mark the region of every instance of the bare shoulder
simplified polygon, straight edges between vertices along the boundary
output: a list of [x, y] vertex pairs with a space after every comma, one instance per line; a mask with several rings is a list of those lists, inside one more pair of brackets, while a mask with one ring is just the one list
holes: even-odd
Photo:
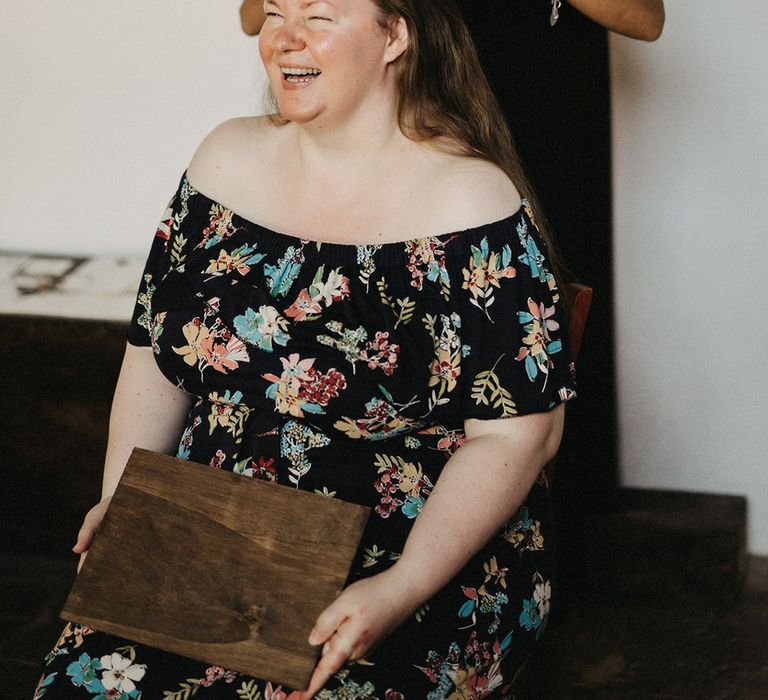
[[261, 172], [260, 166], [269, 156], [269, 151], [273, 147], [275, 128], [267, 116], [234, 118], [222, 123], [210, 132], [198, 147], [188, 167], [188, 179], [195, 188], [218, 201], [230, 201], [244, 181], [253, 181], [251, 174]]
[[447, 156], [436, 169], [434, 200], [440, 202], [444, 211], [449, 212], [457, 227], [470, 228], [506, 218], [518, 211], [521, 205], [521, 195], [513, 182], [496, 164], [477, 158], [454, 156]]

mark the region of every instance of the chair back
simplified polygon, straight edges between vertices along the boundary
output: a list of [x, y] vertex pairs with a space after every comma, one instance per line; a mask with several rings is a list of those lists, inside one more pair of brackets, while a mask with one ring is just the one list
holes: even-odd
[[570, 308], [569, 335], [570, 336], [573, 360], [576, 361], [579, 354], [584, 331], [592, 300], [593, 292], [592, 288], [576, 283], [570, 283], [565, 286], [565, 296], [567, 297]]

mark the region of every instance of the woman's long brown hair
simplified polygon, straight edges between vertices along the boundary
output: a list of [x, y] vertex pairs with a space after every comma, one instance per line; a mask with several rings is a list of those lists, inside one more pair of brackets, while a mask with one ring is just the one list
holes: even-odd
[[562, 267], [537, 198], [526, 176], [515, 148], [509, 127], [483, 70], [474, 43], [459, 11], [452, 0], [373, 0], [380, 13], [379, 24], [386, 29], [394, 18], [403, 17], [409, 32], [409, 46], [399, 58], [398, 91], [398, 119], [400, 128], [407, 137], [417, 141], [429, 141], [446, 151], [489, 161], [497, 165], [512, 181], [535, 213], [537, 226], [547, 246], [550, 268], [558, 281], [565, 281]]

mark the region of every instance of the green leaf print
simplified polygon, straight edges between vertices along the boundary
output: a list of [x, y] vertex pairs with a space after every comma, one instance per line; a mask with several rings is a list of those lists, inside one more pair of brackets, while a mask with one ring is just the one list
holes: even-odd
[[238, 697], [242, 700], [261, 700], [262, 696], [256, 685], [256, 679], [252, 679], [247, 682], [242, 682], [241, 687], [236, 691]]
[[188, 700], [188, 698], [196, 696], [200, 688], [200, 679], [186, 679], [186, 681], [179, 684], [180, 688], [176, 691], [163, 691], [163, 700]]
[[516, 406], [509, 391], [502, 387], [495, 370], [504, 355], [502, 354], [490, 370], [479, 372], [476, 376], [472, 386], [471, 396], [477, 405], [489, 405], [496, 409], [502, 408], [502, 417], [509, 417], [517, 414]]
[[180, 232], [174, 238], [171, 253], [171, 261], [174, 267], [178, 267], [182, 265], [186, 258], [186, 253], [183, 252], [185, 246], [188, 241]]
[[391, 297], [388, 293], [386, 280], [382, 277], [377, 283], [381, 300], [384, 305], [391, 309], [396, 319], [395, 328], [401, 323], [406, 326], [412, 320], [416, 305], [416, 302], [408, 297], [402, 298]]

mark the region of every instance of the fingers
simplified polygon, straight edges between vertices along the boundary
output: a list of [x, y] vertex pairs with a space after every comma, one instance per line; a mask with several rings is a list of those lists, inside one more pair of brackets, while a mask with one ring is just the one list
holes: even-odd
[[337, 600], [325, 609], [318, 618], [308, 640], [309, 644], [315, 646], [328, 641], [347, 617], [347, 613], [340, 603], [338, 605], [339, 597]]
[[[107, 499], [100, 502], [88, 512], [78, 533], [76, 543], [72, 549], [73, 552], [80, 554], [86, 553], [92, 542], [93, 538], [101, 523], [108, 506], [110, 499]], [[83, 557], [79, 565], [82, 566]]]
[[323, 653], [314, 672], [305, 696], [308, 699], [323, 688], [330, 678], [348, 662], [354, 659], [354, 653], [353, 644], [342, 635], [337, 633], [323, 646]]
[[76, 543], [72, 549], [73, 552], [80, 554], [85, 553], [90, 546], [94, 536], [96, 528], [91, 526], [86, 519], [78, 532]]
[[79, 574], [80, 570], [81, 570], [87, 556], [88, 552], [84, 551], [80, 556], [77, 567], [77, 573]]

